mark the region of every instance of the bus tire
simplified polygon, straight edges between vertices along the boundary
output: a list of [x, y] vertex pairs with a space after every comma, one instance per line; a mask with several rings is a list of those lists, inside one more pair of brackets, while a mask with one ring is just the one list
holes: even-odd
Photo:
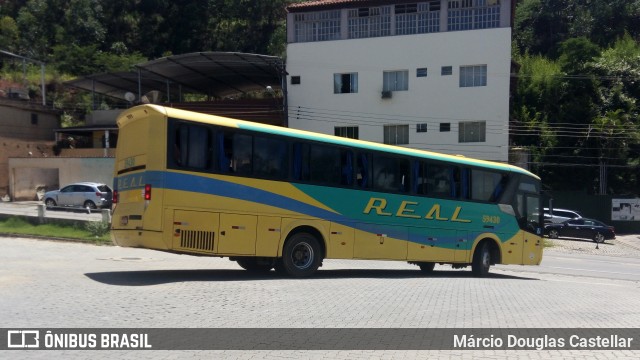
[[298, 278], [307, 277], [315, 273], [322, 261], [322, 251], [317, 239], [315, 236], [306, 232], [299, 232], [292, 235], [284, 245], [282, 258], [276, 269], [281, 271], [290, 276]]
[[434, 271], [435, 263], [433, 262], [420, 262], [417, 264], [422, 272], [427, 273], [431, 273]]
[[257, 273], [265, 273], [270, 271], [273, 267], [272, 265], [258, 262], [256, 258], [245, 258], [241, 259], [237, 259], [236, 261], [240, 267], [250, 272]]
[[479, 244], [476, 249], [473, 256], [472, 267], [472, 272], [474, 276], [478, 277], [482, 277], [486, 276], [489, 272], [490, 267], [491, 263], [491, 255], [490, 246], [489, 242], [485, 241]]

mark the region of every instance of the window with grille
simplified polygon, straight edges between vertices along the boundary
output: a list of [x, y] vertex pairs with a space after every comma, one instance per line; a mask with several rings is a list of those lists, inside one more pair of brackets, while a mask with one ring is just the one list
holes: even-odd
[[334, 94], [351, 93], [358, 93], [358, 73], [343, 73], [341, 74], [334, 74]]
[[382, 6], [380, 7], [361, 8], [355, 9], [350, 9], [348, 13], [348, 26], [349, 38], [364, 38], [386, 36], [391, 35], [391, 6]]
[[295, 23], [294, 27], [295, 31], [295, 42], [308, 42], [334, 40], [340, 39], [340, 10], [330, 10], [332, 11], [327, 11], [304, 13], [295, 14], [294, 19]]
[[460, 87], [470, 87], [487, 86], [487, 65], [476, 65], [472, 66], [460, 66], [460, 78], [459, 83]]
[[334, 131], [335, 136], [338, 136], [347, 138], [358, 139], [359, 137], [359, 128], [356, 126], [344, 126], [338, 127], [338, 126], [334, 128], [335, 133]]
[[448, 31], [468, 30], [477, 29], [496, 28], [500, 27], [500, 0], [448, 0], [447, 23], [447, 27]]
[[459, 122], [459, 143], [474, 142], [486, 142], [486, 121], [477, 121], [475, 122]]
[[409, 142], [409, 125], [384, 125], [384, 143], [393, 145], [408, 144]]
[[400, 71], [384, 71], [383, 76], [383, 91], [408, 91], [408, 70], [402, 70]]

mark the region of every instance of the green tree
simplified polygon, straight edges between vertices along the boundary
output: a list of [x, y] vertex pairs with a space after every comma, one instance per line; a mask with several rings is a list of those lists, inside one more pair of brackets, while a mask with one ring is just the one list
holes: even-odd
[[12, 17], [8, 16], [2, 16], [0, 19], [0, 48], [8, 51], [15, 52], [18, 50], [19, 36], [19, 30], [16, 21]]

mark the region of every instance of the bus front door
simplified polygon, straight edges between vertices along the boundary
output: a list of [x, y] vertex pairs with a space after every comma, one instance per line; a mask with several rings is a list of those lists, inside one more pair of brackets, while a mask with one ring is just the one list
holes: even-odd
[[530, 232], [524, 231], [524, 240], [522, 256], [522, 265], [535, 265], [540, 263], [542, 255], [543, 242], [541, 237], [537, 235]]

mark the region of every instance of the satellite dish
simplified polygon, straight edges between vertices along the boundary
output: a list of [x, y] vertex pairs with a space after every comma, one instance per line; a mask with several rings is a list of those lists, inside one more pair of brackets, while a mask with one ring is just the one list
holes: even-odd
[[155, 104], [159, 103], [161, 92], [157, 90], [154, 90], [150, 91], [146, 94], [145, 95], [150, 102], [151, 103]]
[[135, 96], [134, 94], [130, 92], [126, 92], [124, 96], [124, 97], [127, 101], [132, 102], [135, 100]]

